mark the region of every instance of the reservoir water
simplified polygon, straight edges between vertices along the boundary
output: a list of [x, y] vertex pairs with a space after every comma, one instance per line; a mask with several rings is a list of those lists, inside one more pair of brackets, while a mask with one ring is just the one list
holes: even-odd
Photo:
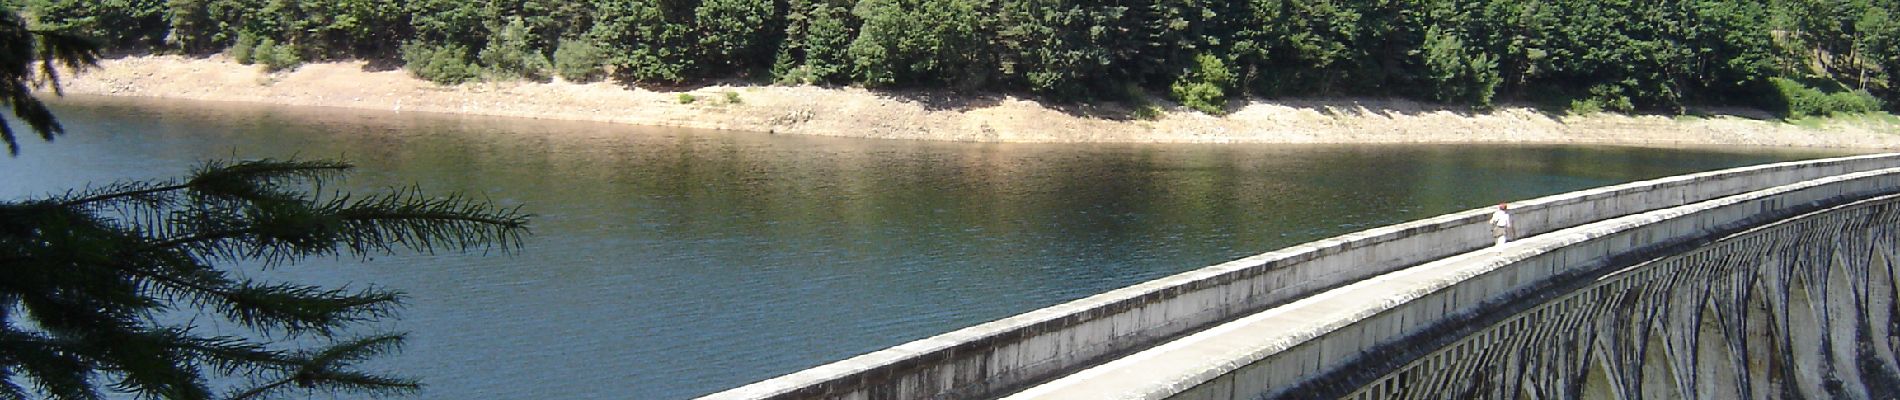
[[72, 97], [57, 100], [55, 111], [70, 131], [52, 144], [22, 137], [22, 155], [0, 160], [0, 198], [19, 199], [120, 180], [178, 177], [206, 158], [341, 158], [360, 166], [340, 189], [366, 193], [414, 185], [432, 193], [463, 192], [535, 214], [533, 233], [518, 254], [402, 254], [360, 261], [319, 259], [255, 275], [334, 285], [378, 285], [409, 294], [403, 317], [373, 328], [412, 332], [405, 352], [375, 361], [372, 369], [400, 371], [425, 381], [421, 398], [676, 399], [697, 396], [1127, 285], [1325, 237], [1490, 204], [1642, 179], [1760, 163], [1840, 154], [1806, 150], [1437, 145], [1374, 146], [1244, 145], [974, 144], [802, 137], [480, 117], [156, 100]]

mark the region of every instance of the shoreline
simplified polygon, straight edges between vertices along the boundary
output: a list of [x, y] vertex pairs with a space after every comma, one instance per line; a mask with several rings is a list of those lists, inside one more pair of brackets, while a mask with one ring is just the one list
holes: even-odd
[[1900, 147], [1899, 123], [1835, 119], [1816, 127], [1731, 116], [1693, 117], [1613, 115], [1553, 116], [1529, 108], [1508, 106], [1477, 114], [1407, 100], [1249, 101], [1219, 118], [1171, 106], [1154, 119], [1134, 119], [1123, 105], [1051, 105], [1006, 95], [961, 96], [932, 92], [907, 93], [805, 86], [709, 86], [672, 93], [624, 87], [611, 83], [482, 82], [446, 87], [412, 77], [402, 70], [370, 71], [362, 61], [307, 64], [291, 72], [270, 73], [217, 56], [203, 58], [163, 55], [103, 59], [98, 70], [62, 73], [62, 90], [70, 94], [165, 98], [565, 120], [819, 136], [1001, 143], [1222, 143], [1389, 144], [1412, 143], [1577, 144], [1652, 146], [1745, 146], [1883, 149]]

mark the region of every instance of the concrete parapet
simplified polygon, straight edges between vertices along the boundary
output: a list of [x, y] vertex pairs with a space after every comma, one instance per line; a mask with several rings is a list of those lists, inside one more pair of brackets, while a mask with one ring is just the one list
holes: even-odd
[[[1490, 245], [1487, 208], [1449, 214], [1325, 239], [1159, 279], [928, 338], [706, 396], [705, 399], [954, 399], [995, 397], [1222, 322], [1301, 299], [1326, 290]], [[1513, 203], [1513, 217], [1522, 236], [1534, 235], [1588, 223], [1851, 172], [1900, 167], [1900, 153], [1771, 164], [1665, 178], [1555, 195]]]
[[1900, 369], [1894, 304], [1900, 293], [1900, 196], [1888, 195], [1813, 212], [1753, 228], [1672, 254], [1581, 278], [1526, 306], [1495, 309], [1458, 332], [1388, 346], [1377, 361], [1346, 368], [1357, 370], [1330, 386], [1353, 391], [1311, 390], [1287, 397], [1340, 397], [1358, 400], [1433, 398], [1688, 398], [1725, 399], [1807, 398], [1894, 398], [1900, 394]]
[[[1900, 191], [1900, 168], [1829, 177], [1686, 205], [1629, 215], [1552, 232], [1495, 248], [1453, 256], [1361, 281], [1248, 316], [1018, 393], [1012, 399], [1243, 399], [1314, 396], [1311, 381], [1386, 354], [1369, 352], [1390, 347], [1484, 310], [1517, 299], [1556, 280], [1603, 269], [1628, 256], [1691, 243], [1841, 201], [1861, 199]], [[1486, 330], [1449, 351], [1463, 355], [1470, 348], [1488, 347], [1511, 338]], [[1488, 354], [1509, 354], [1514, 348]]]

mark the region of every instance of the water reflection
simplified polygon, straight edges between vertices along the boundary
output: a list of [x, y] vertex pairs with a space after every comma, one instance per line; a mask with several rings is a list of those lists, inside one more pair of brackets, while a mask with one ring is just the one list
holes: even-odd
[[422, 376], [427, 398], [682, 398], [706, 393], [1154, 278], [1337, 234], [1495, 203], [1639, 179], [1823, 154], [1812, 152], [1496, 146], [1028, 145], [879, 141], [639, 128], [598, 124], [167, 101], [68, 98], [57, 109], [72, 132], [53, 144], [26, 143], [22, 156], [0, 162], [0, 197], [63, 191], [75, 183], [176, 176], [206, 157], [342, 157], [362, 166], [345, 189], [362, 191], [419, 184], [428, 191], [464, 191], [539, 214], [526, 247], [519, 256], [401, 255], [367, 262], [323, 260], [267, 273], [310, 282], [390, 285], [411, 294], [408, 312], [384, 328], [414, 331], [412, 347], [382, 365]]

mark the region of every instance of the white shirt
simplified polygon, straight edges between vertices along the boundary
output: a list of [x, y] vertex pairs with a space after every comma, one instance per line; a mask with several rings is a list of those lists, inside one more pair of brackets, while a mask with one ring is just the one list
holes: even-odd
[[1502, 230], [1509, 230], [1512, 226], [1511, 217], [1507, 211], [1502, 209], [1497, 209], [1491, 216], [1490, 223], [1496, 228]]

